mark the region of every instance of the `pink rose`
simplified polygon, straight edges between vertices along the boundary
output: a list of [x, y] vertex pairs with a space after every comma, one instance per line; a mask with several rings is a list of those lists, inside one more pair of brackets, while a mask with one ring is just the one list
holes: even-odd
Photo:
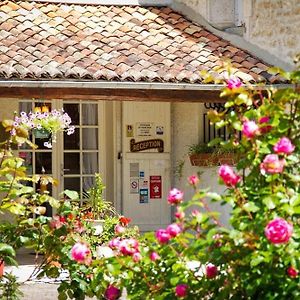
[[289, 223], [285, 220], [281, 218], [277, 218], [269, 222], [265, 228], [265, 235], [270, 242], [274, 244], [276, 244], [287, 243], [292, 235], [293, 231], [293, 225]]
[[177, 285], [175, 289], [175, 293], [177, 297], [182, 298], [186, 297], [188, 292], [188, 285], [186, 284], [181, 284]]
[[119, 235], [125, 232], [126, 230], [126, 228], [119, 224], [118, 223], [115, 227], [115, 232], [118, 236]]
[[110, 300], [116, 300], [120, 297], [121, 293], [120, 289], [119, 289], [116, 287], [112, 285], [109, 285], [106, 290], [105, 293], [105, 299]]
[[267, 123], [271, 120], [270, 119], [268, 116], [264, 116], [260, 118], [259, 121], [260, 124]]
[[230, 166], [226, 165], [222, 165], [219, 169], [218, 175], [219, 173], [219, 175], [227, 186], [232, 187], [236, 186], [239, 181], [240, 183], [241, 178], [240, 176], [236, 174]]
[[108, 246], [112, 249], [118, 249], [120, 244], [120, 240], [121, 242], [120, 238], [113, 238], [110, 242], [109, 240]]
[[259, 131], [259, 128], [257, 124], [253, 121], [245, 121], [243, 124], [242, 130], [242, 134], [246, 137], [250, 139], [254, 137]]
[[271, 174], [275, 174], [282, 173], [285, 165], [286, 163], [287, 162], [283, 159], [280, 160], [277, 154], [268, 154], [260, 165], [260, 169], [262, 174], [268, 173]]
[[211, 279], [217, 276], [218, 272], [218, 270], [216, 266], [214, 264], [210, 263], [208, 265], [207, 263], [206, 270], [206, 277], [210, 279]]
[[195, 175], [191, 175], [193, 176], [188, 177], [188, 183], [193, 186], [196, 186], [199, 182], [199, 178]]
[[170, 204], [174, 204], [176, 205], [182, 202], [183, 198], [183, 192], [175, 188], [173, 188], [169, 193], [168, 197], [168, 201]]
[[164, 229], [161, 229], [157, 230], [155, 234], [156, 238], [160, 244], [163, 244], [168, 243], [171, 238], [170, 234]]
[[230, 77], [226, 82], [227, 84], [227, 88], [232, 89], [241, 87], [242, 83], [238, 77]]
[[268, 116], [264, 116], [262, 117], [258, 120], [258, 121], [260, 125], [260, 129], [259, 130], [261, 134], [264, 134], [269, 132], [272, 128], [272, 126], [268, 124], [265, 123], [269, 123], [270, 119]]
[[177, 208], [177, 211], [175, 213], [175, 217], [180, 220], [184, 219], [185, 215], [185, 213], [181, 210]]
[[292, 278], [296, 278], [297, 277], [299, 272], [293, 267], [291, 265], [287, 270], [287, 275]]
[[150, 253], [150, 257], [149, 255], [151, 261], [155, 261], [161, 258], [159, 257], [161, 256], [157, 255], [159, 254], [154, 251]]
[[172, 237], [176, 237], [181, 231], [181, 227], [178, 224], [174, 223], [169, 225], [168, 225], [166, 230], [168, 234]]
[[119, 248], [120, 252], [124, 255], [132, 255], [137, 252], [139, 252], [138, 247], [139, 246], [138, 241], [132, 238], [128, 238], [130, 239], [124, 239], [120, 241]]
[[274, 145], [273, 150], [278, 154], [290, 154], [294, 151], [295, 147], [291, 142], [289, 138], [285, 137], [283, 137]]
[[78, 242], [72, 247], [71, 252], [71, 258], [79, 263], [88, 263], [90, 259], [91, 254], [91, 250], [89, 248], [85, 243]]
[[138, 252], [135, 252], [132, 256], [132, 258], [134, 262], [138, 262], [142, 259], [142, 255]]

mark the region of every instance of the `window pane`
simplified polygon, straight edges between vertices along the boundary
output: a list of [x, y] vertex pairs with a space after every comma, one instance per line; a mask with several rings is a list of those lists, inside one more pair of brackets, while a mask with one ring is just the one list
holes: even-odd
[[19, 152], [19, 157], [23, 159], [24, 160], [24, 164], [26, 167], [26, 172], [28, 175], [32, 175], [32, 170], [33, 172], [32, 165], [32, 153], [30, 152]]
[[96, 153], [83, 153], [83, 174], [94, 174], [98, 172], [98, 154]]
[[98, 123], [98, 117], [97, 104], [83, 104], [82, 107], [82, 124], [85, 125], [97, 125]]
[[86, 128], [82, 129], [82, 141], [83, 149], [86, 150], [98, 150], [98, 129], [94, 128]]
[[64, 149], [69, 150], [79, 150], [80, 148], [80, 139], [79, 128], [76, 128], [74, 133], [70, 135], [67, 135], [66, 131], [64, 134]]
[[78, 153], [64, 153], [64, 174], [80, 174], [80, 154]]
[[95, 177], [83, 177], [83, 192], [85, 192], [85, 193], [89, 191], [95, 184]]
[[77, 191], [79, 194], [80, 192], [80, 178], [64, 178], [64, 189], [67, 189]]
[[79, 125], [79, 104], [64, 104], [64, 110], [70, 117], [72, 121], [71, 125]]
[[37, 154], [36, 152], [36, 162], [35, 173], [38, 174], [43, 174], [43, 173], [47, 174], [51, 174], [52, 172], [52, 154], [51, 152], [45, 153], [38, 152]]

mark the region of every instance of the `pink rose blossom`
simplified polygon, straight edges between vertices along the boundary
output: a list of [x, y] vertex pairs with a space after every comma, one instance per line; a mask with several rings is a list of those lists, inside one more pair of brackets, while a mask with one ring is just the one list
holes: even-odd
[[168, 225], [166, 230], [168, 234], [172, 237], [175, 237], [182, 231], [180, 226], [178, 224], [174, 223], [169, 225]]
[[277, 218], [269, 222], [265, 228], [265, 235], [270, 242], [274, 244], [276, 244], [287, 243], [292, 235], [293, 231], [293, 225], [289, 223], [285, 220], [281, 218]]
[[121, 290], [116, 287], [112, 285], [109, 285], [106, 290], [105, 293], [105, 299], [110, 300], [117, 300], [121, 295]]
[[199, 178], [195, 175], [191, 175], [193, 176], [188, 177], [188, 183], [193, 186], [196, 186], [199, 182]]
[[297, 277], [299, 272], [294, 267], [290, 266], [287, 270], [287, 275], [292, 278], [296, 278]]
[[260, 165], [260, 169], [262, 174], [268, 173], [271, 174], [275, 174], [282, 173], [286, 162], [284, 159], [279, 159], [278, 155], [276, 154], [268, 154]]
[[242, 130], [242, 134], [246, 137], [250, 139], [254, 137], [259, 131], [259, 128], [257, 124], [253, 121], [245, 121], [243, 124]]
[[268, 124], [265, 124], [270, 122], [270, 118], [268, 116], [264, 116], [262, 117], [257, 121], [259, 122], [260, 126], [259, 130], [261, 134], [264, 134], [269, 132], [272, 128], [272, 126]]
[[130, 239], [124, 239], [120, 241], [119, 248], [120, 252], [124, 255], [132, 255], [137, 252], [139, 252], [138, 247], [139, 246], [138, 241], [132, 238], [128, 238]]
[[72, 247], [71, 252], [71, 258], [79, 263], [87, 263], [90, 261], [91, 251], [87, 245], [84, 243], [78, 242]]
[[175, 293], [177, 297], [182, 298], [186, 297], [188, 292], [188, 285], [186, 284], [181, 284], [177, 285], [175, 289]]
[[170, 204], [174, 204], [176, 205], [182, 202], [183, 198], [183, 192], [175, 188], [171, 189], [173, 190], [170, 190], [168, 197], [168, 201]]
[[161, 258], [159, 257], [161, 256], [157, 255], [159, 254], [154, 251], [150, 253], [150, 257], [149, 255], [151, 261], [155, 261]]
[[260, 118], [259, 121], [260, 124], [267, 123], [271, 120], [270, 119], [268, 116], [264, 116]]
[[218, 272], [218, 270], [216, 266], [214, 264], [210, 263], [208, 265], [207, 263], [206, 270], [206, 277], [210, 279], [211, 279], [217, 276]]
[[240, 183], [241, 178], [240, 176], [236, 174], [230, 166], [226, 165], [222, 165], [219, 169], [218, 175], [219, 173], [219, 175], [227, 186], [232, 187], [236, 186], [239, 181]]
[[132, 258], [134, 262], [138, 262], [142, 259], [142, 255], [138, 252], [135, 252], [132, 256]]
[[110, 242], [109, 240], [108, 246], [112, 249], [118, 249], [120, 244], [120, 239], [118, 238], [113, 238]]
[[160, 229], [158, 230], [157, 230], [155, 234], [156, 238], [157, 239], [159, 243], [163, 244], [168, 243], [171, 238], [170, 234], [164, 229]]
[[273, 150], [278, 154], [290, 154], [294, 151], [295, 147], [291, 142], [289, 138], [285, 137], [283, 137], [274, 145]]
[[181, 210], [177, 208], [177, 211], [175, 213], [175, 217], [180, 220], [184, 219], [185, 215], [185, 213]]
[[242, 83], [238, 77], [230, 77], [226, 82], [227, 84], [227, 88], [232, 89], [241, 87]]
[[123, 234], [126, 230], [126, 228], [119, 224], [118, 223], [115, 227], [115, 233], [118, 235]]

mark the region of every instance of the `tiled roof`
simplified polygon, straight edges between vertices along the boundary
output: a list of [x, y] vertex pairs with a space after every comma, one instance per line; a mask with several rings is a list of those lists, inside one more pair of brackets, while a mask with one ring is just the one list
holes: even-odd
[[118, 81], [155, 82], [177, 82], [198, 83], [202, 82], [200, 71], [204, 69], [210, 70], [221, 63], [220, 55], [231, 58], [233, 65], [240, 71], [236, 74], [244, 80], [261, 81], [261, 76], [269, 82], [277, 79], [266, 73], [268, 66], [257, 58], [236, 47], [229, 42], [213, 34], [204, 28], [194, 23], [167, 7], [110, 6], [88, 5], [73, 5], [19, 1], [2, 1], [0, 5], [0, 79], [57, 79], [61, 78]]

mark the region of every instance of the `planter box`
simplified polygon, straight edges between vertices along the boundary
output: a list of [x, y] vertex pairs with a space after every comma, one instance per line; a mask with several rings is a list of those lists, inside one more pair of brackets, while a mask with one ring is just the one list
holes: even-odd
[[216, 166], [224, 164], [231, 165], [231, 166], [236, 164], [237, 160], [237, 156], [235, 154], [231, 153], [225, 153], [221, 154], [215, 153], [198, 153], [200, 154], [195, 154], [188, 156], [190, 157], [190, 161], [192, 166]]

